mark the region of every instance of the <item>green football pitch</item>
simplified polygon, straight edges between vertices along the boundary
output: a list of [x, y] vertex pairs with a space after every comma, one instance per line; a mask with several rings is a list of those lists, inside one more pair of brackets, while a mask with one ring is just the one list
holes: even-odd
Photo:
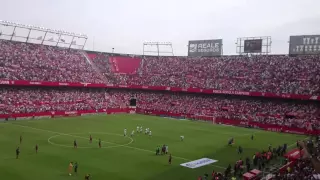
[[[12, 121], [0, 123], [0, 178], [6, 180], [83, 180], [86, 173], [90, 173], [93, 180], [104, 180], [108, 179], [119, 180], [175, 180], [179, 179], [194, 180], [199, 176], [214, 171], [223, 171], [228, 164], [232, 165], [240, 158], [252, 157], [255, 152], [267, 149], [268, 145], [277, 146], [286, 143], [292, 148], [297, 140], [304, 139], [304, 136], [277, 133], [229, 126], [215, 125], [209, 123], [184, 120], [176, 120], [152, 116], [121, 114], [116, 115], [102, 115], [49, 119]], [[193, 170], [179, 165], [183, 163], [199, 159], [205, 157], [219, 161]], [[130, 136], [132, 130], [136, 131], [137, 125], [152, 130], [152, 138], [145, 134], [136, 133], [132, 138], [123, 136], [124, 128], [127, 128], [127, 132]], [[172, 164], [168, 165], [168, 155], [155, 156], [156, 147], [164, 144], [168, 145], [168, 149], [172, 156]], [[68, 166], [70, 161], [79, 163], [78, 174], [68, 175]], [[19, 145], [21, 153], [18, 160], [15, 156], [15, 150]], [[227, 142], [232, 136], [235, 140], [235, 144], [227, 147]], [[237, 149], [240, 144], [244, 150], [243, 155], [237, 155]], [[102, 148], [98, 148], [98, 138], [102, 139]], [[37, 143], [40, 151], [36, 154], [34, 148]], [[78, 144], [78, 149], [73, 148], [74, 139]], [[90, 133], [93, 138], [93, 142], [89, 143]], [[18, 142], [21, 134], [23, 138], [22, 143]], [[185, 136], [184, 142], [180, 140], [180, 136]], [[250, 140], [253, 133], [255, 140]]]

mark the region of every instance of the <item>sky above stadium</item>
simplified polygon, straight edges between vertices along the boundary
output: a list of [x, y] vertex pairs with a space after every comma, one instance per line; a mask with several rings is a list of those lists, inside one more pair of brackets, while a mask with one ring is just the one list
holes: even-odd
[[224, 54], [236, 54], [236, 47], [235, 42], [238, 37], [267, 36], [272, 36], [272, 54], [287, 54], [289, 35], [320, 34], [320, 0], [196, 0], [91, 0], [1, 0], [0, 20], [4, 20], [56, 29], [60, 29], [71, 32], [87, 34], [89, 38], [86, 45], [86, 49], [107, 52], [111, 52], [113, 47], [116, 53], [127, 53], [142, 54], [142, 43], [148, 41], [172, 42], [175, 55], [187, 55], [187, 45], [189, 40], [212, 39], [223, 39], [224, 48]]

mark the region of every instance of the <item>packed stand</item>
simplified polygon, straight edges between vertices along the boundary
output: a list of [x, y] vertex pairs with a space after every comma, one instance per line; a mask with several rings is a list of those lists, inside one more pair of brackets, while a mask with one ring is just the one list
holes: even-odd
[[122, 92], [118, 92], [114, 91], [110, 93], [104, 89], [72, 89], [68, 88], [62, 89], [43, 88], [39, 89], [31, 88], [0, 88], [0, 111], [2, 114], [23, 113], [45, 112], [54, 111], [65, 111], [88, 110], [98, 110], [108, 108], [123, 108], [128, 106], [129, 101], [130, 97], [128, 93]]
[[139, 93], [136, 95], [138, 100], [138, 107], [142, 109], [149, 110], [163, 111], [168, 112], [185, 114], [202, 115], [213, 116], [219, 118], [258, 122], [268, 124], [274, 124], [291, 127], [307, 128], [310, 122], [314, 129], [320, 129], [320, 108], [319, 104], [315, 102], [311, 103], [303, 103], [303, 104], [290, 101], [286, 102], [280, 101], [268, 101], [249, 98], [242, 98], [234, 97], [234, 98], [222, 96], [199, 95], [162, 93]]
[[4, 40], [0, 40], [0, 79], [13, 80], [43, 81], [62, 82], [83, 82], [102, 83], [104, 82], [93, 69], [91, 64], [86, 61], [85, 57], [79, 51], [75, 50], [37, 44], [33, 44], [9, 41]]
[[[292, 57], [279, 55], [275, 56], [255, 56], [251, 57], [241, 56], [230, 56], [206, 58], [172, 57], [144, 57], [142, 65], [136, 74], [113, 74], [107, 71], [108, 76], [113, 76], [117, 79], [119, 84], [132, 85], [165, 86], [187, 88], [198, 88], [222, 90], [247, 91], [254, 92], [265, 92], [297, 94], [320, 95], [320, 56], [308, 56]], [[103, 62], [108, 64], [108, 61]]]
[[[309, 94], [320, 95], [320, 56], [303, 56], [299, 57], [277, 56], [255, 56], [251, 57], [239, 56], [224, 56], [226, 57], [200, 58], [170, 57], [162, 57], [158, 58], [152, 57], [145, 58], [143, 68], [142, 66], [143, 77], [142, 81], [135, 81], [135, 83], [150, 85], [182, 87], [186, 88], [191, 87], [211, 89], [262, 92], [286, 93], [295, 94]], [[133, 83], [129, 79], [127, 83]]]
[[83, 88], [84, 89], [60, 88], [7, 88], [0, 88], [0, 112], [7, 114], [14, 113], [45, 112], [43, 111], [61, 111], [84, 110], [127, 107], [131, 97], [136, 97], [137, 101], [137, 107], [144, 110], [153, 110], [174, 113], [211, 116], [219, 118], [247, 121], [254, 121], [267, 124], [274, 124], [291, 127], [308, 128], [308, 124], [312, 124], [314, 129], [320, 129], [320, 110], [318, 102], [304, 102], [304, 103], [289, 101], [284, 102], [276, 100], [270, 101], [248, 98], [232, 97], [178, 93], [174, 94], [170, 93], [142, 91], [114, 90]]
[[[222, 90], [247, 91], [254, 92], [266, 92], [296, 94], [320, 95], [320, 56], [304, 56], [292, 57], [279, 55], [259, 56], [254, 56], [250, 57], [244, 56], [202, 57], [191, 58], [189, 57], [147, 57], [143, 58], [141, 65], [135, 74], [120, 74], [112, 72], [110, 62], [107, 54], [98, 53], [92, 64], [86, 60], [85, 56], [80, 51], [42, 45], [0, 40], [0, 79], [13, 80], [47, 81], [64, 82], [75, 82], [106, 83], [126, 85], [165, 86], [187, 88], [191, 87], [198, 88]], [[99, 72], [106, 77], [101, 79]], [[93, 66], [97, 67], [99, 73]]]
[[108, 61], [108, 56], [103, 54], [104, 53], [98, 53], [96, 54], [92, 54], [95, 56], [92, 56], [91, 61], [96, 68], [97, 68], [98, 72], [100, 72], [105, 78], [104, 77], [104, 82], [107, 83], [115, 84], [115, 82], [117, 82], [116, 78], [113, 76], [115, 76], [111, 71], [110, 63]]
[[300, 146], [301, 154], [302, 154], [299, 160], [297, 160], [297, 161], [293, 167], [287, 169], [284, 173], [279, 172], [271, 179], [278, 180], [298, 180], [302, 179], [309, 180], [319, 180], [320, 178], [320, 163], [319, 158], [320, 160], [320, 154], [319, 137], [316, 137], [313, 141], [310, 138], [308, 141], [304, 142], [300, 141], [298, 146]]
[[[273, 147], [270, 143], [267, 149], [260, 151], [255, 152], [252, 157], [247, 157], [244, 159], [240, 158], [240, 159], [233, 163], [233, 165], [229, 164], [226, 168], [224, 172], [216, 172], [213, 170], [210, 178], [210, 175], [206, 173], [202, 176], [198, 176], [198, 180], [227, 180], [232, 179], [230, 180], [237, 179], [242, 179], [244, 173], [249, 172], [254, 169], [258, 170], [263, 171], [269, 166], [281, 159], [286, 152], [288, 147], [287, 144], [279, 145], [281, 146]], [[243, 149], [240, 145], [237, 148], [237, 152], [241, 157], [243, 154]], [[254, 136], [252, 135], [251, 139], [254, 140]], [[228, 146], [233, 146], [234, 144], [232, 143]], [[257, 176], [260, 178], [261, 174]]]

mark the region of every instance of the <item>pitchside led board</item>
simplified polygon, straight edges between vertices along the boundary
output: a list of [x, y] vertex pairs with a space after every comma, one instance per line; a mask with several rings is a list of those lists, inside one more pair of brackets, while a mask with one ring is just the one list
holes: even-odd
[[320, 35], [302, 35], [300, 36], [290, 36], [289, 50], [289, 54], [292, 55], [300, 55], [307, 54], [305, 55], [312, 54], [320, 54]]
[[188, 56], [194, 56], [192, 57], [199, 56], [221, 56], [222, 52], [222, 39], [216, 39], [214, 40], [195, 40], [189, 41], [188, 50]]
[[262, 39], [254, 39], [250, 40], [244, 40], [244, 53], [261, 53], [262, 51]]

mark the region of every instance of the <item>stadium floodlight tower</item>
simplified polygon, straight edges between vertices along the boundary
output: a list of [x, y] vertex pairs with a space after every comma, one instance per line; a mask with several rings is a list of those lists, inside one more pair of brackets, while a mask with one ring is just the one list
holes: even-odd
[[271, 36], [261, 36], [259, 37], [245, 37], [237, 38], [236, 45], [236, 52], [241, 55], [268, 55], [270, 52], [271, 54], [271, 46], [272, 42], [271, 40]]
[[159, 57], [161, 55], [168, 55], [174, 56], [172, 44], [171, 42], [144, 42], [143, 45], [143, 54], [144, 56], [148, 55], [152, 56], [157, 55]]
[[84, 49], [87, 39], [88, 39], [87, 35], [78, 33], [68, 32], [67, 31], [51, 29], [37, 26], [30, 25], [26, 25], [18, 23], [8, 21], [0, 20], [0, 39], [12, 41], [16, 41], [30, 43], [47, 45], [61, 47], [65, 48], [80, 49]]

